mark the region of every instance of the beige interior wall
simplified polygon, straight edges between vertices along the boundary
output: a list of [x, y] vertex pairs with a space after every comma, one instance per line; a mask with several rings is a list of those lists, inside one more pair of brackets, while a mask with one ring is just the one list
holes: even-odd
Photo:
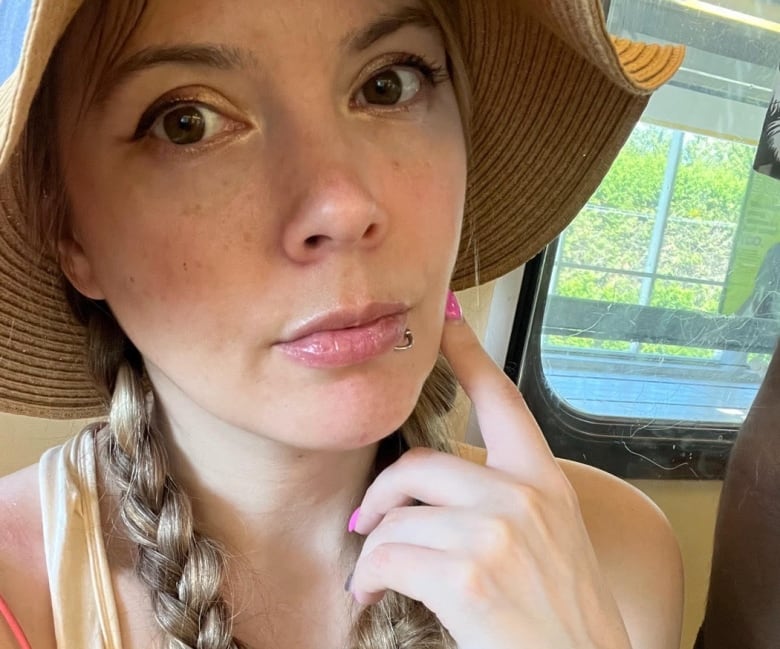
[[685, 603], [681, 649], [691, 649], [703, 616], [712, 552], [712, 542], [718, 502], [722, 485], [720, 481], [666, 480], [636, 480], [631, 482], [644, 492], [664, 511], [672, 526], [680, 544], [685, 572]]
[[78, 420], [66, 421], [56, 421], [17, 416], [0, 413], [0, 476], [9, 474], [28, 465], [36, 463], [44, 450], [58, 444], [81, 429], [86, 422]]

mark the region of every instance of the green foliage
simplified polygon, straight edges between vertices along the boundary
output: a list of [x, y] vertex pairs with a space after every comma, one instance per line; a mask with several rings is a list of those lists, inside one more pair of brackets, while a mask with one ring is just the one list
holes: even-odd
[[668, 152], [672, 139], [672, 130], [640, 124], [636, 128], [592, 198], [590, 204], [610, 207], [654, 217], [656, 212], [668, 157]]
[[675, 184], [671, 208], [671, 213], [680, 218], [737, 223], [740, 213], [754, 154], [753, 148], [739, 143], [698, 135], [687, 134]]
[[600, 266], [618, 270], [642, 271], [645, 265], [653, 224], [652, 217], [597, 210], [587, 206], [580, 213], [570, 226], [562, 240], [562, 259], [570, 263], [594, 266]]
[[666, 229], [657, 272], [664, 275], [713, 281], [722, 284], [726, 279], [736, 229], [734, 225], [708, 221], [676, 220], [669, 221]]
[[663, 280], [657, 280], [654, 285], [654, 289], [651, 296], [650, 305], [661, 307], [713, 313], [717, 313], [721, 290], [717, 287], [679, 281]]
[[[661, 252], [657, 260], [648, 259], [650, 244], [659, 207], [667, 165], [675, 162], [670, 157], [674, 134], [670, 129], [641, 123], [635, 130], [589, 203], [571, 224], [561, 239], [560, 266], [553, 292], [558, 295], [631, 304], [639, 304], [643, 280], [642, 275], [620, 273], [626, 271], [660, 276], [652, 279], [649, 305], [717, 314], [754, 153], [752, 148], [743, 144], [700, 135], [685, 134], [673, 186], [667, 222], [663, 232]], [[713, 350], [665, 345], [633, 345], [626, 341], [601, 341], [577, 337], [548, 336], [546, 345], [621, 350], [632, 349], [644, 353], [711, 358]]]
[[560, 271], [557, 294], [565, 296], [631, 304], [636, 304], [639, 298], [640, 290], [640, 281], [636, 278], [625, 275], [584, 270], [564, 268]]

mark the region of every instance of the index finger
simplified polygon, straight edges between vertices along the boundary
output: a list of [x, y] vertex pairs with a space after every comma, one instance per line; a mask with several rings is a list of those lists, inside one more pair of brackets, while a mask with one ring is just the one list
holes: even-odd
[[487, 465], [517, 475], [534, 484], [547, 481], [553, 470], [555, 476], [560, 470], [534, 417], [517, 387], [494, 362], [483, 348], [476, 334], [463, 319], [445, 321], [441, 347], [443, 354], [450, 364], [458, 381], [473, 404], [487, 451]]

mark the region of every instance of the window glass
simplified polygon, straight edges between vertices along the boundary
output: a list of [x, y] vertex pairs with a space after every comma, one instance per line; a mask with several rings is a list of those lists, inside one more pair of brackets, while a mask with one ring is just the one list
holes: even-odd
[[[547, 387], [573, 411], [586, 415], [676, 422], [687, 421], [739, 425], [750, 406], [780, 332], [780, 178], [780, 163], [773, 162], [773, 137], [777, 140], [780, 161], [780, 104], [776, 131], [767, 117], [780, 61], [780, 5], [770, 2], [735, 0], [708, 3], [696, 0], [610, 0], [607, 20], [611, 33], [646, 41], [681, 42], [689, 46], [686, 60], [677, 76], [653, 97], [641, 121], [596, 193], [561, 237], [554, 255], [547, 258], [549, 283], [540, 337], [541, 363]], [[764, 141], [756, 156], [763, 126]]]

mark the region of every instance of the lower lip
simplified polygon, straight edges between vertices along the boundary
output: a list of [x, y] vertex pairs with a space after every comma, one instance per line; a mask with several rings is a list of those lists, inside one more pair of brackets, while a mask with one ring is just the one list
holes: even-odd
[[386, 353], [403, 342], [406, 325], [406, 314], [398, 314], [384, 317], [360, 326], [333, 330], [320, 331], [293, 341], [276, 344], [277, 348], [297, 362], [312, 368], [338, 368], [357, 364]]

